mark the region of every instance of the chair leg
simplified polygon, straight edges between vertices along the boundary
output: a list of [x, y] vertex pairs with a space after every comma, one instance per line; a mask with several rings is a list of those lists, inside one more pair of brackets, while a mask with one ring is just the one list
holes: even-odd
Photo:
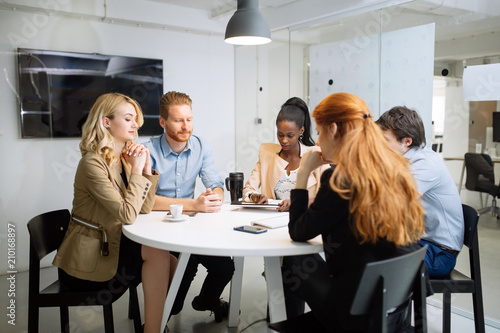
[[[483, 207], [480, 209], [476, 211], [481, 215], [485, 214], [489, 212], [491, 212], [492, 216], [495, 216], [495, 209], [491, 206], [486, 205], [486, 207]], [[493, 203], [492, 204], [493, 206]]]
[[29, 300], [28, 317], [28, 332], [33, 333], [38, 333], [39, 329], [39, 309], [38, 304], [34, 304], [36, 303], [32, 300]]
[[61, 305], [60, 308], [60, 319], [61, 331], [67, 333], [71, 332], [70, 331], [69, 316], [69, 310], [68, 306]]
[[128, 317], [129, 319], [133, 319], [134, 318], [133, 313], [133, 308], [132, 306], [133, 302], [132, 287], [130, 287], [129, 290], [129, 298], [128, 313]]
[[114, 333], [114, 328], [113, 315], [112, 304], [110, 303], [111, 304], [103, 305], [104, 324], [105, 332], [106, 333]]
[[447, 292], [443, 292], [443, 320], [442, 324], [443, 329], [443, 333], [450, 333], [451, 329], [451, 293]]
[[476, 292], [472, 294], [473, 302], [474, 320], [475, 328], [475, 332], [478, 333], [485, 333], [485, 327], [484, 314], [483, 301], [481, 292]]
[[134, 329], [135, 333], [141, 333], [142, 329], [142, 325], [140, 313], [138, 297], [137, 292], [137, 288], [135, 287], [130, 287], [129, 290], [129, 319], [133, 319], [134, 323]]
[[492, 209], [492, 217], [496, 217], [497, 211], [496, 204], [496, 200], [494, 196], [492, 198], [491, 211]]

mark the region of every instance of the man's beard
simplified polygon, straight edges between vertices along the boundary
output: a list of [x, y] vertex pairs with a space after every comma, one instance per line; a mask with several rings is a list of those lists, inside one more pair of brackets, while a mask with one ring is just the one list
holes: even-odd
[[166, 135], [172, 139], [178, 142], [187, 142], [189, 139], [192, 133], [192, 131], [187, 132], [190, 134], [187, 137], [179, 135], [178, 132], [166, 129]]

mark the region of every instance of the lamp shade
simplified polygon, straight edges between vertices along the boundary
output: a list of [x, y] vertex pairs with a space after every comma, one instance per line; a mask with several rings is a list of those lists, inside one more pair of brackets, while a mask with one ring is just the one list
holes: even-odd
[[238, 0], [237, 5], [237, 10], [231, 18], [228, 23], [225, 34], [225, 42], [238, 45], [256, 45], [265, 44], [271, 42], [269, 25], [258, 10], [258, 0]]

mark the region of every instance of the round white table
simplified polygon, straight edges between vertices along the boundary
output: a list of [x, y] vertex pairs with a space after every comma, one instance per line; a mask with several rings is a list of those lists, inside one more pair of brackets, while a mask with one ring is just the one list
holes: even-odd
[[220, 212], [216, 213], [200, 213], [181, 222], [172, 222], [164, 219], [166, 212], [158, 211], [139, 215], [134, 224], [123, 226], [123, 233], [129, 238], [139, 243], [158, 248], [180, 253], [178, 265], [168, 293], [165, 305], [162, 326], [164, 328], [168, 319], [172, 306], [190, 255], [195, 254], [234, 257], [235, 271], [231, 283], [228, 327], [237, 327], [241, 295], [244, 256], [264, 256], [264, 266], [268, 291], [268, 298], [271, 323], [286, 319], [280, 263], [280, 256], [301, 255], [322, 252], [323, 248], [322, 241], [320, 236], [307, 242], [295, 242], [290, 239], [287, 227], [271, 229], [264, 233], [257, 234], [235, 231], [233, 227], [249, 224], [255, 220], [288, 213], [280, 213], [273, 209], [242, 208], [224, 204]]

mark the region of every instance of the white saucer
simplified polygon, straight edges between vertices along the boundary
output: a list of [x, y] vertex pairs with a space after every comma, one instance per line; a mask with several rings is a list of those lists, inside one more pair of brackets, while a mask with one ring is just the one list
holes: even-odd
[[187, 215], [182, 214], [181, 216], [177, 218], [173, 218], [172, 215], [168, 214], [163, 218], [166, 220], [172, 222], [179, 222], [187, 220], [190, 217]]

